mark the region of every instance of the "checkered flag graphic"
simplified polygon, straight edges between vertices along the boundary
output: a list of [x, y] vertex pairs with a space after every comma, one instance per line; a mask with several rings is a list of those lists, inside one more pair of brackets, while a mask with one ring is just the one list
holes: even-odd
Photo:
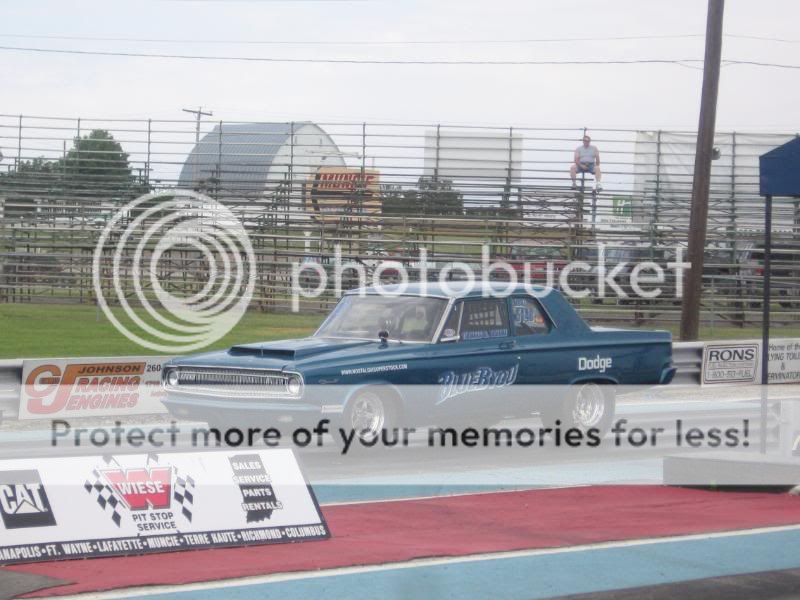
[[109, 513], [112, 521], [120, 528], [122, 516], [118, 509], [121, 502], [116, 496], [112, 488], [103, 482], [101, 475], [95, 468], [92, 473], [94, 478], [94, 482], [87, 480], [84, 485], [84, 488], [87, 492], [95, 497], [98, 504], [103, 510]]
[[[182, 515], [190, 522], [192, 521], [195, 485], [194, 479], [190, 476], [183, 476], [176, 467], [173, 467], [175, 475], [175, 482], [173, 488], [173, 499], [177, 502], [180, 507]], [[159, 464], [160, 456], [156, 453], [149, 453], [147, 456], [147, 466], [149, 467], [151, 463]]]
[[192, 521], [192, 514], [194, 498], [195, 482], [191, 476], [182, 476], [176, 471], [175, 482], [173, 492], [173, 498], [180, 506], [182, 515], [190, 522]]

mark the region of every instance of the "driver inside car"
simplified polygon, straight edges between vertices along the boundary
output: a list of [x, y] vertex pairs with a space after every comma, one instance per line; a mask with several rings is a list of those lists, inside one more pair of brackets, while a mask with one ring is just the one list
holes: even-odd
[[404, 334], [411, 334], [412, 337], [428, 330], [430, 326], [429, 320], [427, 312], [423, 306], [416, 306], [405, 313], [403, 317], [402, 328]]

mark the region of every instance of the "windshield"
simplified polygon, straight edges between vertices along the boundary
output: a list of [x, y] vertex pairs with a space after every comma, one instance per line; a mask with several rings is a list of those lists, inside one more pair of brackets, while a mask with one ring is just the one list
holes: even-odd
[[389, 339], [400, 341], [431, 342], [447, 304], [445, 299], [414, 296], [364, 296], [348, 295], [343, 298], [314, 336], [319, 337], [356, 338], [378, 339], [378, 333], [383, 330], [389, 332]]

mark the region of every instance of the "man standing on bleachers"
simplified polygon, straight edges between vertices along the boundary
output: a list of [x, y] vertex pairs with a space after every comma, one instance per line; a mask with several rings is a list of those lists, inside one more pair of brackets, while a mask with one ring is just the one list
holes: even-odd
[[584, 135], [581, 146], [577, 147], [574, 153], [574, 161], [570, 168], [570, 174], [572, 182], [572, 189], [577, 189], [576, 177], [578, 173], [589, 173], [595, 176], [595, 191], [602, 191], [601, 179], [600, 160], [599, 151], [597, 147], [591, 144], [591, 139], [589, 135]]

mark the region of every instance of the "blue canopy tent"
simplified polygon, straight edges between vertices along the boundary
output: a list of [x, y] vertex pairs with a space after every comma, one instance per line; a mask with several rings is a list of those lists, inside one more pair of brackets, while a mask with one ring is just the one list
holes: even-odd
[[770, 300], [771, 294], [772, 213], [772, 199], [776, 196], [800, 197], [800, 136], [760, 156], [759, 163], [760, 194], [766, 198], [765, 215], [764, 280], [762, 306], [763, 310], [762, 329], [762, 352], [761, 361], [762, 373], [761, 448], [762, 453], [766, 451], [766, 438], [765, 434], [767, 415], [767, 404], [766, 387], [769, 377]]

